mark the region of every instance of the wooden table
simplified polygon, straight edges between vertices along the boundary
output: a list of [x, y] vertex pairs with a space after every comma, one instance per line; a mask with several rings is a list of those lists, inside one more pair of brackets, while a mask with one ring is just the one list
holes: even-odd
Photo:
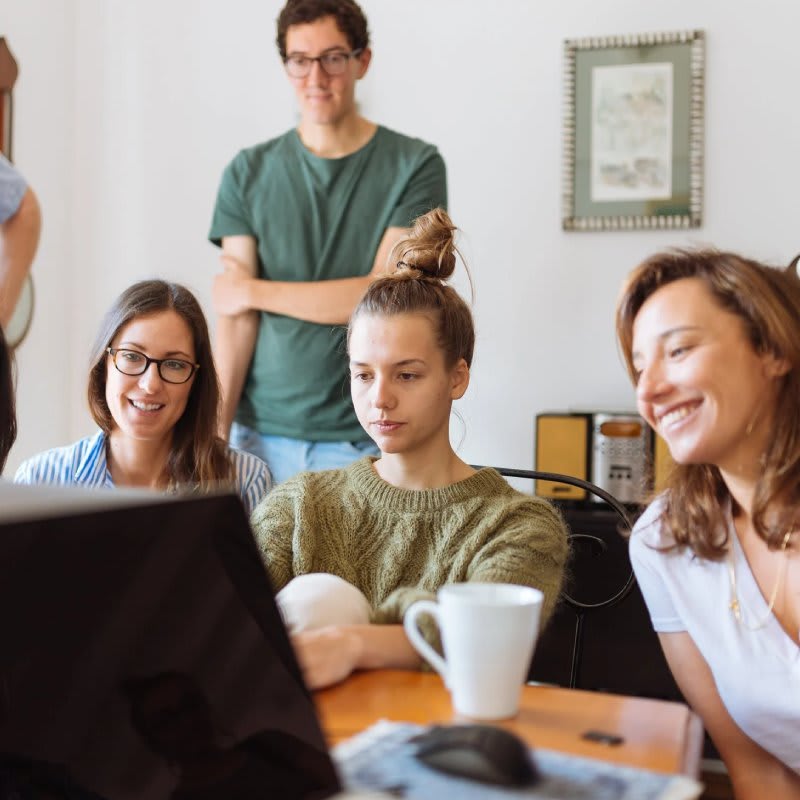
[[[516, 733], [533, 746], [670, 773], [682, 774], [695, 778], [699, 775], [702, 740], [702, 726], [698, 717], [684, 704], [545, 686], [525, 686], [523, 690], [520, 712], [514, 719], [495, 723]], [[411, 671], [378, 670], [357, 673], [341, 684], [316, 692], [315, 700], [328, 740], [335, 744], [365, 729], [380, 719], [426, 724], [468, 720], [453, 713], [449, 695], [438, 675]], [[587, 730], [598, 730], [623, 736], [623, 744], [612, 746], [585, 741], [580, 735]]]

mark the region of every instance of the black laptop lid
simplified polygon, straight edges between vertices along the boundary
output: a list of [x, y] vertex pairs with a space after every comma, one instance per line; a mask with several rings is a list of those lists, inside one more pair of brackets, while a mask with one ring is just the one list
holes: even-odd
[[75, 798], [204, 800], [208, 798], [327, 798], [340, 788], [309, 695], [305, 688], [239, 500], [233, 496], [214, 496], [0, 524], [0, 796]]

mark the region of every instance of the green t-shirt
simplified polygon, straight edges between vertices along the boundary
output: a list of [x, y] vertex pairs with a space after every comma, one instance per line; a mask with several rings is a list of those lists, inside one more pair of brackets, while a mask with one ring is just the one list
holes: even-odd
[[[445, 165], [436, 147], [379, 126], [373, 138], [357, 152], [338, 159], [321, 158], [307, 151], [295, 130], [239, 153], [224, 170], [208, 238], [218, 246], [224, 236], [249, 235], [257, 239], [259, 278], [281, 281], [316, 281], [366, 275], [371, 271], [378, 246], [387, 227], [408, 227], [417, 215], [447, 204]], [[344, 327], [316, 324], [273, 313], [261, 313], [255, 350], [236, 415], [237, 421], [264, 434], [320, 441], [362, 441], [368, 438], [356, 419], [350, 398]]]

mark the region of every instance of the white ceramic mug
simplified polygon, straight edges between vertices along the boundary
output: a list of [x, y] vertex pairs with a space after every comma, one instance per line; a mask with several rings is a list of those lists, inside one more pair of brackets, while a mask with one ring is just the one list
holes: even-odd
[[[409, 607], [404, 618], [405, 632], [415, 648], [442, 676], [451, 694], [456, 712], [479, 719], [500, 719], [514, 716], [518, 712], [521, 688], [526, 679], [538, 632], [543, 595], [539, 590], [526, 586], [474, 582], [446, 585], [439, 589], [436, 602], [425, 600], [416, 602]], [[445, 658], [441, 658], [422, 636], [416, 624], [417, 616], [428, 613], [435, 618], [440, 631]]]

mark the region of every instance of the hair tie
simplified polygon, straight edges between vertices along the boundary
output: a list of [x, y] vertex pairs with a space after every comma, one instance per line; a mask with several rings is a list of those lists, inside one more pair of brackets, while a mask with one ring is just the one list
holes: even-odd
[[413, 267], [406, 262], [402, 260], [398, 260], [396, 263], [396, 267], [398, 270], [402, 268], [410, 269]]

